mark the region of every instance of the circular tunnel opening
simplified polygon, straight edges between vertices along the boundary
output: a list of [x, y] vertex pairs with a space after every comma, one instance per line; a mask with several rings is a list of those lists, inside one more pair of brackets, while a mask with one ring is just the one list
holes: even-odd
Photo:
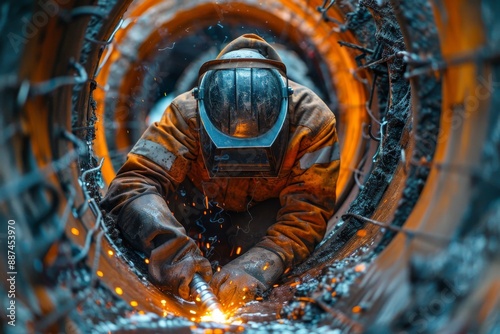
[[[366, 135], [362, 136], [370, 122], [365, 110], [368, 98], [370, 75], [365, 71], [357, 71], [358, 80], [352, 80], [352, 72], [357, 66], [350, 49], [341, 47], [336, 41], [357, 42], [350, 32], [332, 33], [330, 25], [320, 23], [310, 7], [286, 2], [276, 3], [231, 2], [227, 4], [215, 4], [211, 2], [187, 2], [181, 6], [144, 1], [138, 3], [127, 13], [122, 22], [122, 28], [116, 34], [113, 46], [101, 61], [97, 78], [99, 86], [93, 95], [97, 102], [98, 125], [94, 147], [97, 155], [105, 158], [103, 169], [105, 182], [109, 183], [124, 160], [127, 152], [138, 139], [149, 123], [163, 113], [163, 109], [175, 95], [191, 89], [196, 85], [198, 67], [205, 61], [214, 58], [226, 43], [246, 32], [259, 34], [275, 46], [287, 66], [290, 78], [314, 90], [329, 106], [337, 116], [339, 137], [342, 148], [342, 172], [339, 178], [337, 196], [340, 205], [355, 185], [352, 175], [366, 174], [371, 165], [368, 159], [362, 159], [374, 143], [369, 143]], [[378, 113], [377, 104], [373, 103], [373, 115]], [[378, 124], [373, 124], [373, 132], [377, 132]], [[328, 48], [319, 44], [329, 42]]]
[[[181, 6], [142, 0], [132, 5], [123, 18], [112, 43], [101, 58], [96, 77], [97, 87], [93, 95], [97, 104], [96, 138], [93, 148], [98, 158], [105, 158], [102, 168], [105, 184], [110, 182], [131, 148], [154, 118], [160, 116], [171, 99], [182, 92], [189, 91], [196, 85], [198, 70], [203, 62], [215, 58], [226, 43], [244, 33], [255, 33], [263, 37], [275, 47], [287, 66], [290, 79], [309, 87], [315, 91], [336, 114], [343, 162], [337, 190], [337, 215], [330, 220], [328, 231], [332, 230], [340, 218], [341, 206], [345, 210], [371, 166], [371, 161], [365, 157], [375, 152], [378, 143], [370, 139], [365, 132], [370, 120], [366, 110], [370, 92], [370, 75], [367, 71], [358, 69], [352, 49], [341, 46], [336, 40], [355, 45], [359, 42], [351, 32], [334, 32], [328, 22], [321, 22], [318, 12], [307, 6], [270, 2], [259, 3], [247, 2], [216, 4], [212, 2], [187, 2]], [[144, 275], [147, 271], [144, 264], [145, 259], [125, 250], [136, 264], [136, 268]], [[375, 118], [378, 114], [377, 96], [372, 96], [371, 116]], [[379, 128], [378, 124], [372, 124], [374, 132]], [[340, 18], [342, 14], [338, 11], [333, 14]]]

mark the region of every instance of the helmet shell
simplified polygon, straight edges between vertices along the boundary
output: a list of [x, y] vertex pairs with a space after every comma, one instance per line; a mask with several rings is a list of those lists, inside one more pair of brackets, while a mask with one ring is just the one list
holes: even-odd
[[195, 94], [197, 98], [200, 117], [200, 136], [202, 152], [207, 169], [212, 177], [223, 176], [249, 177], [256, 176], [277, 176], [286, 147], [288, 132], [288, 94], [287, 79], [259, 53], [253, 50], [244, 49], [226, 53], [210, 67], [202, 77]]

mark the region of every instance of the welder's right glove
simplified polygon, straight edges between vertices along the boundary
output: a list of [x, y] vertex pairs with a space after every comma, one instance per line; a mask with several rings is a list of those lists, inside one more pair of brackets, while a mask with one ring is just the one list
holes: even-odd
[[160, 246], [154, 249], [151, 253], [149, 269], [153, 282], [163, 290], [174, 293], [187, 300], [191, 293], [189, 284], [190, 284], [195, 273], [200, 274], [207, 283], [212, 277], [212, 270], [209, 261], [203, 257], [200, 251], [194, 242], [188, 237], [183, 238], [175, 238], [164, 243]]
[[219, 297], [220, 301], [226, 310], [232, 310], [250, 301], [270, 288], [283, 273], [284, 267], [282, 259], [275, 253], [267, 249], [256, 246], [252, 248], [244, 254], [222, 267], [220, 271], [215, 273], [210, 284], [215, 294]]
[[123, 208], [118, 219], [118, 225], [126, 239], [135, 247], [149, 256], [149, 264], [148, 269], [153, 282], [161, 289], [178, 295], [185, 299], [189, 299], [190, 293], [190, 284], [195, 273], [200, 274], [208, 283], [212, 276], [212, 270], [209, 261], [202, 256], [201, 252], [193, 240], [187, 236], [184, 228], [175, 218], [168, 208], [163, 198], [155, 194], [146, 194], [134, 199]]

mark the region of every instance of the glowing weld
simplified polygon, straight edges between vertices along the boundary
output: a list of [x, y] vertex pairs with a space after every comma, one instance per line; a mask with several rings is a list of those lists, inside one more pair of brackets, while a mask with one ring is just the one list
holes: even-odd
[[201, 321], [204, 322], [209, 322], [226, 323], [229, 321], [228, 320], [226, 316], [222, 311], [218, 310], [215, 310], [209, 313], [208, 313], [200, 318]]

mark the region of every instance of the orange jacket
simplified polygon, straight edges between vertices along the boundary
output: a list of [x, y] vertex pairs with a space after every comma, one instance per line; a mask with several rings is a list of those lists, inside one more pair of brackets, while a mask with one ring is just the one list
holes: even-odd
[[[174, 229], [177, 236], [182, 229], [169, 212], [167, 205], [156, 215], [156, 219], [149, 218], [150, 222], [134, 222], [123, 216], [128, 204], [136, 198], [145, 194], [157, 194], [166, 199], [187, 176], [199, 190], [226, 210], [241, 212], [256, 203], [271, 198], [279, 198], [282, 206], [267, 234], [258, 245], [279, 255], [286, 268], [302, 262], [311, 252], [324, 236], [328, 220], [332, 215], [335, 202], [335, 191], [340, 162], [340, 155], [334, 114], [317, 95], [307, 88], [289, 80], [294, 91], [289, 100], [289, 113], [290, 127], [289, 142], [282, 167], [277, 178], [210, 178], [204, 164], [199, 145], [197, 102], [190, 92], [179, 95], [167, 109], [160, 121], [150, 126], [129, 154], [128, 158], [111, 184], [102, 204], [104, 208], [117, 217], [118, 225], [135, 246], [149, 253], [156, 246], [152, 240], [163, 233], [171, 234]], [[245, 35], [228, 44], [221, 54], [241, 48], [257, 48], [271, 59], [281, 60], [272, 46], [256, 35]]]

